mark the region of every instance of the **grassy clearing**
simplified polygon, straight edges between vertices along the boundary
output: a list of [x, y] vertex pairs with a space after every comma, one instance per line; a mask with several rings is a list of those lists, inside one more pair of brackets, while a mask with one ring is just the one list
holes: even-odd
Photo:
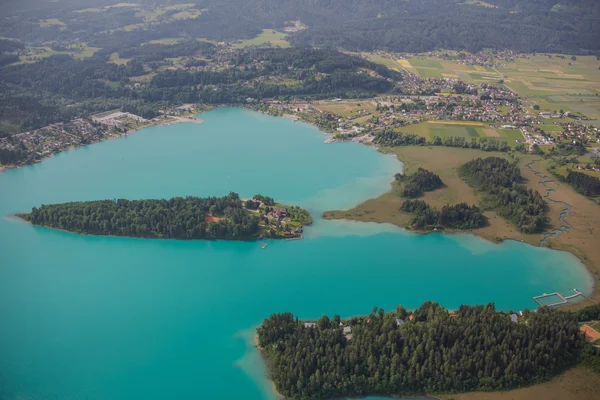
[[183, 11], [173, 14], [171, 18], [175, 20], [190, 19], [194, 19], [201, 15], [201, 12], [197, 10], [191, 10], [187, 11]]
[[317, 102], [312, 106], [317, 109], [338, 115], [342, 117], [353, 117], [357, 118], [362, 117], [361, 110], [367, 110], [373, 115], [380, 115], [376, 110], [376, 104], [371, 101], [355, 100], [357, 101], [339, 102], [335, 102], [325, 101]]
[[127, 64], [130, 60], [131, 59], [124, 59], [119, 57], [119, 53], [117, 52], [111, 54], [109, 62], [119, 65], [123, 65]]
[[39, 21], [39, 23], [40, 27], [45, 28], [56, 26], [63, 28], [67, 25], [58, 19], [54, 18], [52, 19], [43, 19]]
[[151, 44], [155, 44], [172, 45], [180, 42], [183, 41], [183, 38], [162, 38], [164, 39], [152, 40], [147, 43]]
[[103, 12], [111, 8], [127, 7], [131, 7], [131, 8], [139, 6], [138, 4], [132, 3], [116, 3], [118, 4], [111, 5], [101, 8], [87, 8], [74, 11], [75, 12], [79, 13], [84, 12]]
[[403, 67], [395, 60], [390, 57], [386, 57], [376, 54], [365, 52], [361, 53], [350, 53], [353, 54], [359, 54], [374, 62], [384, 65], [390, 69], [398, 71]]
[[73, 51], [73, 57], [77, 59], [83, 59], [91, 57], [98, 51], [102, 48], [86, 46], [88, 45], [84, 43], [80, 45], [74, 45], [69, 48]]
[[9, 65], [16, 65], [34, 63], [42, 59], [50, 57], [57, 54], [72, 54], [67, 52], [59, 52], [55, 51], [48, 47], [32, 47], [26, 46], [27, 54], [19, 57], [19, 62], [14, 63]]
[[232, 45], [235, 48], [244, 48], [250, 46], [257, 46], [264, 45], [269, 43], [275, 47], [281, 47], [286, 48], [290, 46], [289, 42], [286, 41], [287, 34], [273, 30], [269, 29], [263, 29], [262, 33], [256, 37], [252, 39], [241, 41], [234, 42]]
[[468, 5], [479, 6], [489, 8], [498, 8], [498, 6], [487, 3], [485, 1], [477, 0], [466, 0], [463, 4]]
[[511, 142], [515, 143], [515, 140], [524, 140], [524, 138], [520, 130], [518, 129], [499, 129], [496, 131], [500, 134], [501, 138], [505, 139], [510, 145]]

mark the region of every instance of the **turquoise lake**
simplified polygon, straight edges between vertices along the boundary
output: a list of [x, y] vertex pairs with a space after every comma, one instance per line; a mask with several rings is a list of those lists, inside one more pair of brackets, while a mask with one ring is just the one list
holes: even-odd
[[[323, 144], [324, 134], [309, 125], [239, 109], [220, 109], [200, 115], [204, 123], [151, 127], [124, 138], [65, 152], [38, 164], [0, 173], [0, 399], [56, 400], [207, 399], [269, 399], [273, 397], [260, 356], [252, 346], [255, 327], [272, 312], [291, 311], [302, 318], [319, 318], [323, 313], [349, 316], [368, 313], [375, 305], [392, 311], [398, 303], [412, 309], [431, 299], [447, 307], [492, 302], [502, 310], [536, 308], [532, 297], [547, 292], [569, 293], [573, 287], [591, 294], [592, 280], [583, 265], [571, 254], [510, 242], [497, 245], [470, 235], [415, 235], [392, 226], [320, 220], [321, 211], [348, 207], [389, 190], [393, 174], [402, 170], [400, 161], [357, 143]], [[265, 250], [259, 242], [195, 242], [83, 236], [31, 226], [8, 216], [45, 203], [112, 198], [158, 198], [189, 195], [222, 196], [231, 190], [246, 198], [258, 192], [309, 209], [316, 220], [302, 241], [271, 241]]]

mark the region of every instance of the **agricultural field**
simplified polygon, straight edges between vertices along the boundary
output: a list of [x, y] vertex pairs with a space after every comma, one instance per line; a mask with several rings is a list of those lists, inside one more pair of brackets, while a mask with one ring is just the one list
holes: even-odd
[[240, 41], [233, 42], [232, 45], [235, 48], [244, 48], [250, 46], [257, 46], [264, 45], [270, 42], [272, 46], [285, 48], [289, 47], [289, 42], [286, 41], [287, 34], [273, 30], [269, 29], [263, 29], [262, 33], [252, 39]]
[[44, 47], [26, 46], [26, 54], [19, 56], [19, 62], [14, 63], [10, 65], [26, 64], [33, 63], [42, 59], [50, 57], [57, 54], [72, 54], [67, 52], [59, 52], [55, 51], [48, 47]]
[[102, 49], [101, 48], [95, 47], [91, 47], [84, 43], [80, 44], [82, 45], [74, 45], [70, 47], [69, 47], [72, 52], [73, 50], [73, 57], [77, 59], [83, 59], [91, 57], [98, 51]]
[[405, 59], [394, 60], [380, 56], [370, 55], [371, 60], [390, 66], [392, 62], [409, 71], [417, 74], [424, 78], [439, 77], [460, 79], [468, 83], [496, 83], [503, 79], [506, 86], [520, 95], [539, 104], [542, 111], [555, 111], [562, 110], [582, 114], [596, 121], [596, 125], [600, 126], [600, 61], [592, 56], [579, 56], [574, 60], [569, 56], [561, 56], [533, 55], [527, 58], [520, 58], [511, 62], [507, 62], [503, 68], [492, 68], [470, 65], [464, 65], [452, 60], [443, 60], [426, 56], [415, 56]]
[[399, 132], [416, 134], [430, 140], [437, 136], [441, 138], [451, 137], [476, 138], [487, 138], [506, 141], [511, 147], [515, 147], [517, 144], [516, 140], [525, 140], [518, 129], [496, 129], [490, 128], [488, 124], [478, 122], [464, 121], [428, 121], [402, 127], [395, 129]]
[[40, 27], [44, 28], [48, 28], [54, 26], [58, 26], [62, 29], [67, 25], [58, 19], [54, 18], [52, 19], [43, 19], [39, 21], [39, 23]]
[[182, 38], [162, 38], [164, 39], [152, 40], [147, 43], [152, 44], [156, 44], [171, 45], [176, 44], [182, 41], [184, 39]]
[[367, 58], [371, 61], [384, 65], [390, 69], [397, 71], [400, 71], [402, 67], [399, 63], [390, 56], [384, 56], [377, 54], [369, 53], [365, 52], [361, 53], [347, 52], [347, 53], [355, 55], [360, 55]]
[[405, 59], [401, 59], [396, 61], [400, 66], [408, 71], [415, 73], [424, 78], [437, 77], [460, 79], [468, 83], [493, 83], [502, 79], [502, 74], [491, 68], [471, 65], [464, 65], [452, 60], [444, 60], [426, 56], [419, 55]]
[[134, 7], [138, 7], [138, 4], [132, 3], [116, 3], [118, 4], [111, 5], [101, 8], [87, 8], [74, 11], [79, 13], [86, 12], [102, 12], [107, 10], [111, 8], [128, 7], [132, 8]]

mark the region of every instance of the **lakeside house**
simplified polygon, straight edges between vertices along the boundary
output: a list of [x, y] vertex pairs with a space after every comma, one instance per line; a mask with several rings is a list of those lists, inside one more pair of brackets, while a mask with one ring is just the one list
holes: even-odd
[[305, 322], [304, 325], [305, 328], [316, 328], [316, 323], [310, 322]]
[[400, 319], [396, 319], [395, 321], [397, 326], [399, 327], [401, 326], [405, 323], [404, 320]]
[[518, 318], [517, 314], [514, 313], [510, 315], [510, 318], [513, 323], [514, 323], [518, 322]]
[[351, 326], [347, 326], [343, 328], [343, 334], [346, 335], [351, 334], [352, 332]]
[[272, 217], [277, 219], [281, 219], [286, 217], [287, 215], [287, 209], [285, 208], [275, 208], [271, 213]]

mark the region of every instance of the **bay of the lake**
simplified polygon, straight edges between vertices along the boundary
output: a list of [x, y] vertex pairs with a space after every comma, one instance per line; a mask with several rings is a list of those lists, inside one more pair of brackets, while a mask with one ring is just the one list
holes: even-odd
[[[531, 296], [557, 291], [569, 293], [573, 287], [591, 293], [593, 281], [584, 266], [571, 254], [512, 242], [496, 245], [471, 235], [416, 235], [392, 226], [320, 220], [321, 211], [348, 207], [388, 191], [394, 173], [401, 171], [402, 163], [367, 146], [352, 143], [324, 144], [324, 134], [312, 126], [241, 109], [219, 109], [201, 115], [204, 123], [151, 127], [129, 136], [61, 153], [41, 163], [0, 173], [0, 398], [38, 400], [262, 399], [273, 397], [260, 356], [253, 346], [254, 328], [273, 312], [290, 311], [302, 318], [319, 318], [323, 313], [345, 317], [369, 313], [375, 305], [391, 311], [399, 304], [411, 309], [430, 299], [450, 308], [470, 304], [494, 302], [499, 310], [536, 308]], [[257, 193], [309, 209], [316, 221], [300, 241], [270, 241], [264, 250], [259, 242], [145, 240], [130, 238], [84, 236], [32, 226], [8, 216], [42, 204], [83, 200], [125, 198], [165, 198], [190, 195], [223, 196], [232, 190], [247, 198]]]

